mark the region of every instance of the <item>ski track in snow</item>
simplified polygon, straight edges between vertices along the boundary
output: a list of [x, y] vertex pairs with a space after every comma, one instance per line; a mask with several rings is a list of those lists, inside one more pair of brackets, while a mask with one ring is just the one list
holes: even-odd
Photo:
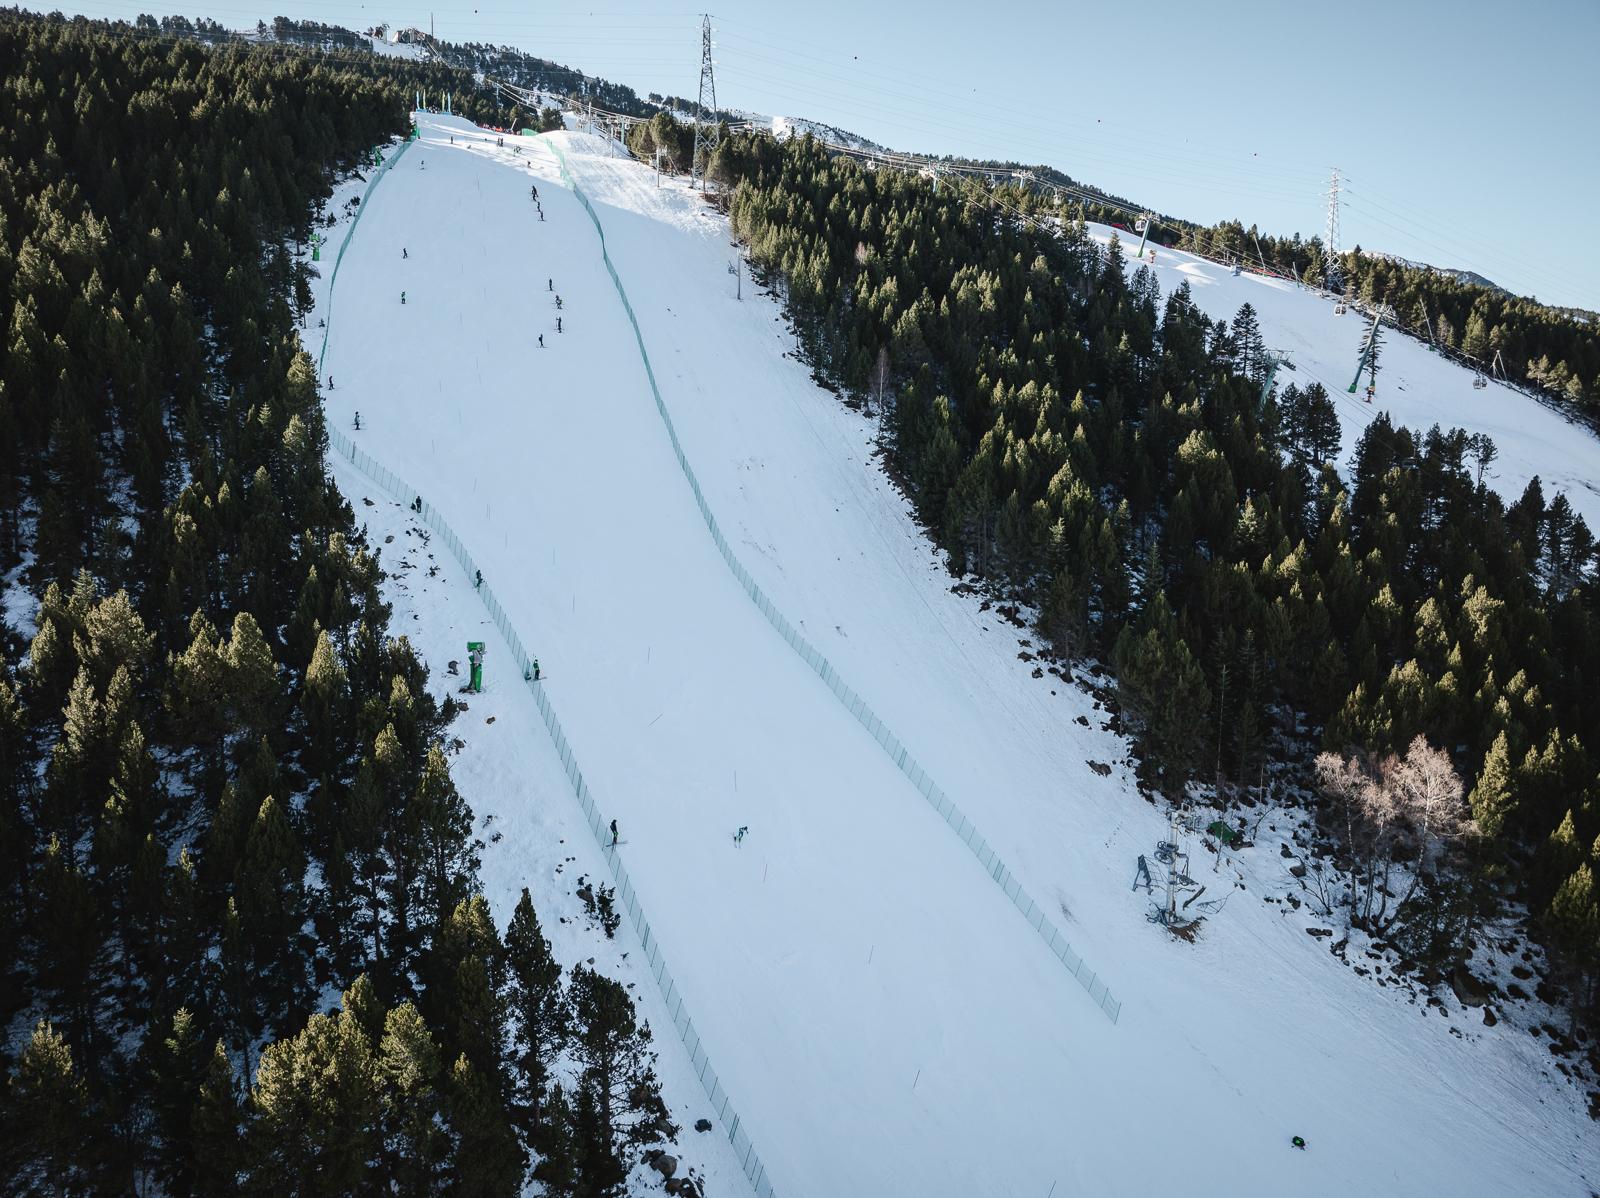
[[[1577, 1091], [1551, 1073], [1543, 1043], [1505, 1023], [1459, 1040], [1449, 1027], [1480, 1020], [1452, 1004], [1447, 1018], [1359, 978], [1261, 895], [1256, 875], [1189, 947], [1145, 922], [1146, 897], [1129, 891], [1135, 857], [1164, 836], [1165, 819], [1133, 791], [1122, 743], [1088, 696], [1016, 658], [1027, 633], [960, 595], [871, 455], [870, 423], [812, 384], [776, 305], [750, 287], [735, 301], [727, 225], [695, 196], [584, 133], [554, 133], [597, 211], [684, 446], [721, 525], [765, 590], [925, 763], [1125, 1003], [1113, 1028], [919, 795], [757, 612], [716, 553], [672, 453], [591, 225], [540, 138], [496, 139], [456, 118], [419, 114], [423, 137], [373, 192], [340, 272], [338, 316], [327, 347], [328, 415], [372, 454], [430, 498], [466, 541], [550, 678], [547, 684], [598, 800], [624, 829], [626, 862], [703, 1040], [779, 1194], [1131, 1194], [1176, 1187], [1243, 1194], [1584, 1194], [1600, 1169], [1600, 1148]], [[490, 637], [489, 692], [459, 722], [458, 786], [506, 838], [485, 850], [484, 880], [501, 921], [530, 877], [548, 930], [574, 909], [572, 869], [600, 877], [603, 868], [527, 695], [496, 690], [496, 638]], [[1495, 419], [1497, 485], [1519, 492], [1518, 472], [1594, 477], [1595, 443], [1504, 388], [1473, 392], [1469, 374], [1394, 336], [1379, 384], [1407, 383], [1396, 419], [1427, 424], [1425, 399]], [[1339, 400], [1354, 364], [1357, 325], [1311, 297], [1162, 249], [1163, 292], [1181, 269], [1212, 316], [1252, 299], [1269, 345], [1297, 349], [1298, 381], [1319, 374]], [[452, 562], [423, 598], [396, 594], [398, 625], [413, 624], [435, 671], [490, 625]], [[706, 1104], [647, 977], [624, 968], [657, 1032], [668, 1099], [686, 1126]], [[685, 1137], [718, 1192], [747, 1189], [723, 1137]], [[341, 463], [338, 478], [369, 521], [389, 502]], [[565, 960], [596, 951], [592, 936], [564, 941]], [[537, 221], [528, 185], [537, 183], [547, 220]], [[556, 883], [551, 857], [576, 854]], [[1340, 404], [1350, 442], [1360, 415]]]

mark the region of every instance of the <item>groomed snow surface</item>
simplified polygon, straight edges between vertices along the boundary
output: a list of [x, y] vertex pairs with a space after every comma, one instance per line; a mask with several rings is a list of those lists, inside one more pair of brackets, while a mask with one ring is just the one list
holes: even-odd
[[[871, 457], [871, 425], [810, 382], [773, 300], [734, 288], [728, 227], [693, 194], [582, 132], [497, 140], [456, 118], [418, 113], [423, 136], [370, 194], [341, 268], [326, 361], [329, 418], [367, 451], [437, 505], [471, 549], [532, 652], [599, 804], [620, 821], [625, 861], [705, 1046], [779, 1195], [1462, 1194], [1588, 1194], [1600, 1153], [1579, 1093], [1550, 1071], [1543, 1042], [1458, 1007], [1428, 1008], [1357, 977], [1267, 895], [1297, 889], [1281, 861], [1243, 856], [1229, 867], [1244, 886], [1189, 946], [1147, 922], [1148, 898], [1130, 890], [1135, 858], [1165, 836], [1165, 818], [1132, 789], [1126, 750], [1089, 697], [1017, 658], [1027, 635], [960, 594]], [[576, 872], [603, 872], [545, 733], [467, 581], [439, 546], [397, 557], [420, 540], [390, 501], [342, 464], [338, 479], [383, 546], [397, 614], [437, 675], [477, 637], [489, 640], [488, 691], [459, 722], [458, 786], [502, 840], [487, 846], [483, 873], [501, 923], [527, 884], [569, 963], [606, 944], [557, 921], [577, 917]], [[1113, 1027], [933, 810], [752, 605], [714, 548], [674, 457], [590, 218], [558, 180], [554, 141], [597, 210], [683, 444], [725, 533], [762, 587], [952, 795], [1125, 1005]], [[707, 1106], [625, 929], [602, 963], [632, 982], [657, 1033], [668, 1100], [687, 1127]], [[1281, 317], [1251, 293], [1271, 345], [1295, 336], [1342, 344], [1355, 324], [1309, 304]], [[682, 1140], [719, 1195], [747, 1189], [720, 1130]], [[1506, 428], [1529, 429], [1539, 408], [1495, 388]], [[1405, 347], [1392, 338], [1381, 382], [1409, 375]], [[1497, 433], [1505, 477], [1515, 450]]]

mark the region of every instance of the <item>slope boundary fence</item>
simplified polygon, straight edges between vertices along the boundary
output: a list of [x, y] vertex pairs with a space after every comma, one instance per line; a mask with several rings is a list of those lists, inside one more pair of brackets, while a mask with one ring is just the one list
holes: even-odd
[[391, 167], [397, 163], [411, 143], [406, 139], [402, 139], [397, 150], [382, 160], [369, 180], [354, 213], [351, 223], [339, 245], [330, 277], [327, 295], [327, 310], [324, 314], [324, 326], [322, 342], [318, 357], [318, 378], [322, 378], [322, 367], [326, 352], [331, 323], [333, 297], [339, 268], [346, 249], [365, 210], [367, 201], [378, 184]]
[[[488, 581], [475, 586], [492, 622], [505, 641], [523, 681], [532, 696], [588, 826], [613, 878], [616, 894], [635, 931], [670, 1018], [689, 1055], [694, 1070], [757, 1198], [774, 1198], [775, 1191], [741, 1119], [723, 1087], [703, 1045], [627, 871], [615, 847], [608, 843], [607, 826], [543, 683], [533, 677], [533, 660]], [[471, 552], [438, 510], [403, 479], [360, 448], [342, 431], [327, 427], [328, 443], [359, 471], [398, 502], [406, 503], [444, 542], [469, 580], [481, 577]], [[346, 246], [355, 227], [354, 221], [345, 238]]]
[[655, 404], [704, 521], [724, 561], [759, 610], [799, 656], [815, 672], [964, 843], [981, 866], [1113, 1024], [1119, 1021], [1121, 1005], [1098, 975], [1090, 968], [960, 808], [921, 766], [900, 739], [841, 677], [826, 657], [805, 639], [769, 598], [740, 561], [721, 530], [683, 448], [670, 413], [659, 390], [642, 333], [623, 284], [607, 250], [604, 229], [597, 212], [569, 170], [564, 152], [553, 141], [545, 141], [558, 160], [562, 179], [587, 211], [600, 237], [603, 260], [631, 324]]

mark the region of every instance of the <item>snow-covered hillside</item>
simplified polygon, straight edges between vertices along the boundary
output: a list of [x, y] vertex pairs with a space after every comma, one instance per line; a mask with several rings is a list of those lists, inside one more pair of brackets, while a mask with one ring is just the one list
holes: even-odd
[[[419, 114], [423, 136], [372, 193], [339, 271], [326, 358], [329, 419], [375, 457], [439, 507], [466, 541], [547, 675], [546, 685], [600, 804], [621, 822], [624, 857], [705, 1046], [779, 1195], [1281, 1193], [1587, 1194], [1600, 1176], [1600, 1149], [1576, 1091], [1546, 1071], [1542, 1042], [1452, 1005], [1430, 1007], [1356, 977], [1279, 904], [1259, 901], [1296, 886], [1279, 858], [1219, 860], [1216, 888], [1244, 886], [1190, 946], [1146, 922], [1148, 898], [1129, 889], [1135, 860], [1165, 834], [1165, 819], [1132, 789], [1123, 744], [1088, 695], [1048, 674], [1035, 679], [1027, 634], [959, 592], [872, 457], [871, 426], [813, 384], [771, 299], [736, 290], [727, 225], [691, 193], [579, 132], [506, 142], [453, 118]], [[762, 588], [925, 763], [1124, 1002], [1113, 1027], [934, 811], [754, 607], [713, 546], [670, 445], [590, 217], [558, 180], [556, 145], [594, 206], [688, 458], [729, 541]], [[522, 884], [558, 904], [595, 850], [554, 874], [580, 823], [542, 728], [495, 672], [506, 650], [490, 637], [490, 692], [462, 720], [461, 790], [506, 838], [487, 849], [484, 870], [499, 919]], [[1494, 423], [1502, 487], [1536, 470], [1549, 482], [1597, 476], [1574, 430], [1503, 388], [1474, 393], [1466, 375], [1395, 337], [1380, 377], [1380, 400], [1467, 410]], [[1358, 324], [1312, 297], [1161, 250], [1162, 288], [1185, 276], [1213, 316], [1255, 302], [1268, 338], [1344, 401]], [[429, 598], [396, 590], [436, 671], [479, 631], [470, 581], [446, 567]], [[686, 1053], [647, 995], [675, 1112], [696, 1108]], [[364, 509], [393, 544], [384, 563], [416, 542], [388, 508]], [[1422, 394], [1435, 368], [1460, 375], [1461, 399]], [[705, 1148], [712, 1177], [743, 1185], [724, 1156]], [[412, 548], [403, 578], [419, 583], [424, 559]], [[351, 493], [378, 498], [356, 477], [340, 474]], [[1346, 409], [1349, 437], [1369, 408]]]
[[827, 123], [786, 116], [774, 116], [767, 119], [767, 126], [775, 136], [781, 139], [811, 135], [821, 140], [859, 150], [882, 150], [881, 145]]
[[373, 53], [383, 56], [414, 60], [424, 60], [428, 55], [422, 44], [399, 40], [398, 30], [383, 37], [366, 37]]
[[[1389, 412], [1394, 423], [1424, 434], [1433, 424], [1491, 435], [1500, 453], [1484, 477], [1509, 503], [1515, 501], [1535, 474], [1541, 478], [1547, 499], [1562, 490], [1592, 530], [1600, 531], [1600, 443], [1585, 427], [1496, 381], [1481, 390], [1473, 386], [1474, 374], [1405, 335], [1387, 332], [1374, 404], [1365, 403], [1365, 375], [1355, 395], [1348, 393], [1369, 324], [1356, 310], [1336, 317], [1333, 302], [1290, 281], [1247, 273], [1233, 275], [1228, 267], [1178, 250], [1159, 247], [1153, 267], [1164, 298], [1187, 280], [1197, 306], [1213, 319], [1231, 319], [1246, 301], [1256, 309], [1266, 346], [1287, 356], [1297, 370], [1278, 374], [1278, 386], [1321, 381], [1339, 409], [1347, 463], [1361, 432], [1380, 410]], [[1116, 231], [1107, 226], [1091, 225], [1091, 233], [1104, 244]], [[1140, 265], [1130, 257], [1137, 243], [1125, 245], [1130, 276]]]
[[1505, 292], [1505, 289], [1480, 274], [1466, 269], [1435, 266], [1427, 263], [1410, 260], [1391, 253], [1372, 250], [1361, 250], [1364, 256], [1415, 269], [1427, 271], [1465, 283], [1486, 287], [1496, 291]]

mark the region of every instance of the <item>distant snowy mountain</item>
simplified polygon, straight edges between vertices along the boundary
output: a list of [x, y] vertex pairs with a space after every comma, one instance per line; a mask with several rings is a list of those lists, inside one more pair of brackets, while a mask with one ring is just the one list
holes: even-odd
[[884, 149], [881, 145], [832, 125], [800, 118], [784, 116], [761, 117], [751, 114], [751, 121], [765, 123], [779, 140], [810, 134], [819, 139], [860, 150], [880, 151]]
[[1464, 269], [1440, 267], [1430, 264], [1407, 259], [1397, 255], [1378, 251], [1362, 250], [1362, 255], [1378, 260], [1386, 261], [1415, 269], [1424, 270], [1462, 282], [1481, 286], [1510, 295], [1506, 289], [1478, 273]]
[[[857, 150], [883, 152], [885, 147], [861, 136], [823, 122], [782, 115], [772, 115], [737, 109], [722, 109], [724, 117], [744, 122], [754, 127], [770, 131], [779, 140], [810, 135], [818, 139]], [[693, 120], [692, 108], [681, 112], [683, 119]]]

